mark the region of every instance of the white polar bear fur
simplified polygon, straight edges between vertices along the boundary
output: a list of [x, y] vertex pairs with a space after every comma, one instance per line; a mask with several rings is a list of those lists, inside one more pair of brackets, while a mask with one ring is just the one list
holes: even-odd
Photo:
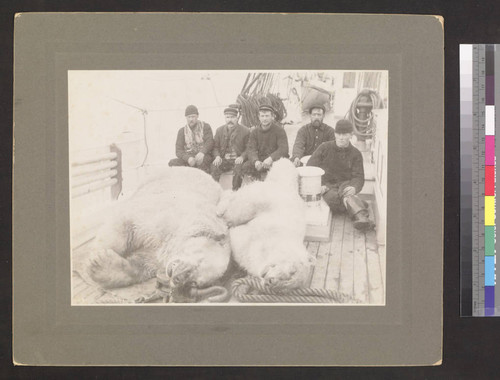
[[233, 257], [235, 262], [252, 276], [261, 277], [272, 287], [278, 290], [289, 290], [304, 286], [309, 276], [312, 260], [303, 243], [306, 228], [305, 219], [305, 205], [298, 193], [298, 172], [292, 163], [286, 159], [281, 159], [273, 164], [273, 166], [264, 182], [254, 182], [233, 193], [225, 192], [218, 206], [218, 214], [223, 216], [230, 228], [230, 237]]
[[158, 271], [163, 271], [173, 262], [180, 262], [182, 268], [189, 269], [181, 279], [185, 282], [191, 281], [201, 288], [211, 284], [224, 275], [230, 261], [230, 247], [227, 234], [227, 228], [223, 220], [216, 215], [216, 206], [221, 194], [221, 188], [209, 175], [198, 169], [183, 167], [174, 167], [150, 178], [141, 185], [131, 198], [118, 204], [108, 220], [99, 231], [93, 244], [93, 253], [88, 270], [94, 281], [107, 288], [120, 287], [142, 282], [155, 276]]

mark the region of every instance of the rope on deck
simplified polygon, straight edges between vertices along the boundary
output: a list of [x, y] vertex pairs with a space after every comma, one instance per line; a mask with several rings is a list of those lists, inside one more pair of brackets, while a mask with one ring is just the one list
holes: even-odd
[[187, 303], [206, 302], [211, 303], [224, 302], [228, 297], [228, 291], [224, 287], [218, 286], [213, 286], [205, 288], [189, 287], [183, 287], [179, 288], [170, 286], [170, 278], [157, 274], [155, 292], [149, 295], [137, 298], [134, 302], [137, 303], [149, 303], [162, 298], [164, 303]]
[[[254, 277], [249, 276], [239, 279], [233, 282], [232, 287], [232, 293], [240, 302], [285, 303], [359, 303], [359, 301], [355, 300], [350, 296], [344, 293], [327, 289], [307, 288], [300, 288], [289, 291], [285, 294], [274, 292], [262, 283], [261, 279]], [[257, 291], [262, 294], [247, 294], [253, 291]]]

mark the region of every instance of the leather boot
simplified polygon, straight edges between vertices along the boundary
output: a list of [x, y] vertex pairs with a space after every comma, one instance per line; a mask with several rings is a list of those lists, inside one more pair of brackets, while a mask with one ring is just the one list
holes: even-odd
[[353, 218], [353, 224], [355, 228], [361, 231], [368, 231], [373, 229], [375, 225], [374, 222], [369, 219], [369, 214], [367, 210], [365, 210], [358, 212]]
[[369, 217], [369, 213], [367, 209], [367, 203], [362, 200], [355, 195], [344, 198], [344, 203], [346, 207], [347, 211], [353, 222], [354, 227], [361, 231], [367, 231], [373, 229], [375, 225], [373, 221]]

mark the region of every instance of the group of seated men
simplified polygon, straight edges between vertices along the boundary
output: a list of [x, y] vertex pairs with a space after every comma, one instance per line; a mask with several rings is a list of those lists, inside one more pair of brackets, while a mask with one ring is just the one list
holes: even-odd
[[[176, 143], [176, 158], [169, 161], [169, 166], [187, 166], [196, 167], [210, 174], [217, 182], [223, 172], [233, 171], [233, 191], [241, 186], [244, 175], [260, 180], [276, 160], [289, 157], [289, 149], [287, 136], [283, 127], [275, 121], [276, 111], [270, 105], [260, 105], [258, 112], [260, 124], [252, 129], [239, 124], [239, 111], [237, 106], [229, 106], [224, 110], [225, 124], [217, 128], [214, 138], [210, 124], [199, 119], [197, 106], [189, 105], [184, 113], [188, 123], [178, 131]], [[334, 213], [346, 210], [353, 220], [354, 227], [360, 230], [368, 230], [374, 228], [374, 224], [370, 219], [366, 203], [355, 194], [360, 192], [364, 184], [364, 172], [362, 154], [350, 143], [353, 132], [353, 125], [347, 120], [338, 120], [335, 129], [323, 123], [326, 108], [322, 105], [314, 105], [309, 110], [311, 122], [299, 129], [293, 148], [291, 160], [297, 166], [303, 165], [301, 158], [311, 156], [306, 165], [321, 167], [325, 172], [322, 178], [322, 197]]]

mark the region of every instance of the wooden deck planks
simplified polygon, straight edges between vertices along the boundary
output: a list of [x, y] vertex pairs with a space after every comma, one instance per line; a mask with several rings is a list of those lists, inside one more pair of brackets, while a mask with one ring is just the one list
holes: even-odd
[[316, 267], [311, 283], [311, 288], [325, 288], [326, 277], [328, 268], [328, 264], [330, 251], [330, 242], [323, 242], [319, 244], [317, 256]]
[[367, 269], [367, 274], [369, 290], [369, 302], [372, 304], [384, 304], [384, 288], [381, 268], [381, 264], [377, 249], [376, 236], [375, 231], [370, 231], [366, 233], [365, 245], [366, 243]]
[[81, 291], [86, 287], [86, 283], [84, 282], [80, 276], [73, 273], [72, 278], [72, 286], [73, 294], [77, 294]]
[[346, 218], [344, 214], [337, 214], [333, 216], [332, 225], [333, 230], [331, 243], [324, 246], [329, 248], [329, 258], [328, 267], [325, 284], [325, 288], [328, 289], [337, 291], [339, 289], [340, 279], [340, 273], [342, 249], [342, 245], [344, 232], [344, 226]]
[[354, 237], [353, 224], [346, 216], [346, 220], [344, 224], [344, 232], [343, 236], [341, 258], [339, 291], [348, 295], [352, 297], [354, 292]]
[[[332, 250], [332, 242], [325, 242], [320, 244], [318, 251], [318, 257], [322, 257], [324, 261], [325, 266], [320, 278], [318, 278], [318, 287], [324, 288], [328, 289], [327, 282], [327, 277], [331, 262]], [[333, 286], [336, 286], [335, 289], [338, 288], [338, 282]], [[333, 229], [333, 220], [330, 227]], [[330, 237], [332, 234], [330, 231]]]
[[[100, 297], [101, 297], [104, 292], [101, 290], [95, 287], [94, 287], [87, 284], [86, 285], [83, 289], [78, 292], [73, 294], [73, 302], [76, 304], [82, 303], [86, 304], [90, 304], [95, 303], [96, 300]], [[82, 278], [79, 280], [83, 282]]]
[[323, 244], [329, 245], [329, 243], [318, 243], [318, 247], [314, 272], [312, 278], [310, 288], [324, 288], [325, 283], [325, 279], [328, 266], [328, 256], [329, 250], [322, 249]]
[[377, 251], [379, 259], [380, 268], [381, 270], [382, 282], [385, 289], [386, 281], [386, 246], [384, 245], [377, 245]]
[[[310, 253], [312, 257], [317, 258], [318, 249], [320, 243], [318, 242], [314, 242], [310, 241], [305, 243], [307, 248], [307, 251]], [[311, 266], [311, 269], [308, 282], [310, 288], [311, 286], [312, 288], [311, 284], [315, 275], [316, 271], [317, 272], [316, 268], [316, 264], [315, 264]]]
[[367, 273], [366, 247], [365, 242], [365, 233], [359, 231], [353, 228], [354, 238], [354, 247], [353, 260], [354, 264], [353, 282], [354, 298], [364, 303], [369, 303], [369, 295]]

